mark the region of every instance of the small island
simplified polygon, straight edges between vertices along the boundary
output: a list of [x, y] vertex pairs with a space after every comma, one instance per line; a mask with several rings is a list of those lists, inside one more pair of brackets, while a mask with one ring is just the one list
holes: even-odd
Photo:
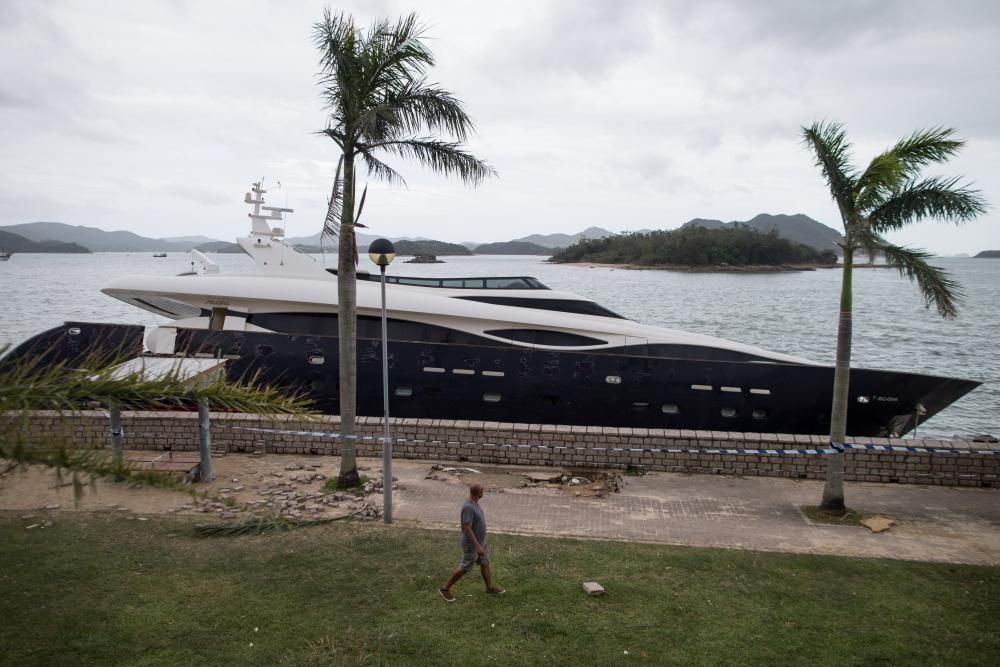
[[762, 233], [744, 226], [724, 229], [708, 229], [701, 227], [688, 227], [672, 231], [637, 232], [598, 239], [583, 240], [555, 254], [549, 261], [556, 263], [584, 263], [620, 265], [626, 268], [657, 269], [687, 271], [760, 272], [809, 270], [837, 266], [837, 255], [829, 250], [821, 250], [780, 237], [776, 230]]
[[555, 251], [562, 250], [545, 247], [538, 244], [524, 241], [510, 241], [508, 242], [497, 242], [478, 245], [474, 248], [474, 253], [478, 255], [522, 255], [551, 256]]
[[974, 258], [1000, 258], [1000, 250], [985, 250], [975, 255]]
[[419, 240], [415, 241], [401, 240], [394, 243], [398, 255], [413, 255], [454, 256], [459, 255], [464, 256], [473, 255], [472, 251], [464, 245], [433, 240]]
[[436, 256], [432, 254], [419, 254], [406, 261], [405, 259], [404, 263], [428, 264], [445, 263], [441, 260], [438, 260]]

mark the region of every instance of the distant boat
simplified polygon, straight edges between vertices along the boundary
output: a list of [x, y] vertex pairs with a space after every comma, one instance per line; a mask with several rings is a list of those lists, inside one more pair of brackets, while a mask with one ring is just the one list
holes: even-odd
[[8, 252], [1, 248], [0, 249], [0, 261], [8, 261], [13, 253], [14, 252]]
[[153, 257], [158, 258], [168, 257], [166, 252], [158, 252], [153, 254]]

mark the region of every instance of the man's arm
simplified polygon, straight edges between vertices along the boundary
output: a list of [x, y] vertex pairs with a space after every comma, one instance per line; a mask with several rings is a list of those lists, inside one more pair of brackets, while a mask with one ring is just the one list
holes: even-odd
[[474, 546], [477, 554], [480, 555], [484, 554], [484, 550], [474, 535], [471, 522], [462, 522], [462, 530]]

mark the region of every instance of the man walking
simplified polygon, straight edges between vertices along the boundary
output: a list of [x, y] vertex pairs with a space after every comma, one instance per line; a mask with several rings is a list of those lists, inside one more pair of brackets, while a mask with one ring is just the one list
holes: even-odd
[[484, 487], [477, 483], [470, 486], [470, 496], [463, 504], [460, 517], [462, 534], [461, 541], [463, 555], [459, 566], [438, 591], [446, 602], [454, 602], [455, 598], [449, 589], [478, 562], [488, 594], [500, 594], [506, 592], [501, 588], [493, 586], [486, 540], [486, 528], [485, 515], [478, 502], [483, 497]]

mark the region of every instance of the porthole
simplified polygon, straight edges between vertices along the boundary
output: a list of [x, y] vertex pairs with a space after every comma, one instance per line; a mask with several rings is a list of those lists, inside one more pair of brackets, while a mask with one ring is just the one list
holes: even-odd
[[693, 384], [690, 389], [701, 391], [712, 391], [713, 387], [710, 385]]
[[397, 386], [394, 391], [395, 396], [408, 397], [413, 395], [413, 391], [412, 387], [404, 386]]
[[474, 375], [476, 370], [471, 369], [457, 368], [452, 370], [452, 374], [465, 375]]
[[322, 355], [309, 355], [308, 358], [308, 363], [311, 365], [323, 365], [325, 362], [325, 357]]
[[679, 414], [679, 406], [675, 404], [663, 404], [661, 407], [661, 411], [665, 414]]
[[859, 395], [857, 398], [857, 402], [861, 404], [866, 404], [870, 402], [870, 398], [867, 396]]
[[71, 336], [77, 336], [81, 334], [81, 329], [78, 327], [72, 327], [68, 329], [67, 333]]
[[722, 417], [727, 418], [735, 418], [738, 414], [736, 409], [731, 407], [725, 407], [721, 409], [721, 413]]
[[724, 386], [720, 387], [721, 392], [737, 393], [741, 393], [741, 388], [737, 387]]
[[504, 372], [500, 371], [495, 371], [485, 370], [481, 372], [483, 376], [496, 377], [504, 377]]
[[632, 402], [632, 411], [639, 412], [648, 410], [650, 404], [647, 402]]
[[606, 383], [611, 384], [621, 384], [622, 380], [620, 376], [614, 375], [610, 375], [605, 378]]
[[758, 408], [753, 410], [752, 415], [753, 419], [761, 421], [767, 419], [769, 413], [764, 409]]
[[771, 395], [771, 391], [768, 389], [752, 388], [749, 390], [751, 394], [762, 395]]
[[497, 393], [484, 393], [483, 396], [483, 401], [490, 403], [497, 403], [501, 402], [501, 394]]
[[444, 373], [445, 369], [444, 368], [434, 367], [425, 367], [424, 366], [423, 371], [429, 373]]

